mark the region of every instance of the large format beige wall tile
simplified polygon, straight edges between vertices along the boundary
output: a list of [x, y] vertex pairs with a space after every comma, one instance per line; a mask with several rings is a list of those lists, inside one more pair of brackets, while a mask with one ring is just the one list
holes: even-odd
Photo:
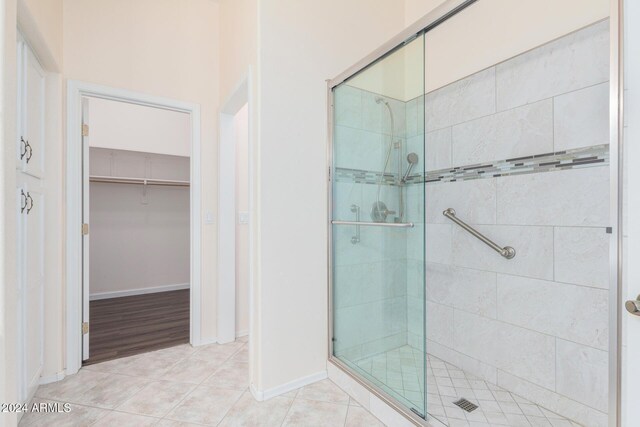
[[608, 292], [604, 290], [508, 275], [498, 274], [497, 293], [498, 319], [505, 322], [605, 350], [608, 346]]
[[498, 65], [496, 73], [497, 89], [497, 105], [499, 111], [530, 103], [564, 93], [607, 81], [609, 77], [609, 24], [608, 20], [567, 36]]

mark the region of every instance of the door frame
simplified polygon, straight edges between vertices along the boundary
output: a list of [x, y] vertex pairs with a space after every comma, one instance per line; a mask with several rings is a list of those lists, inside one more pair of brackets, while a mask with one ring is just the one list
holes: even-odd
[[66, 191], [66, 225], [65, 236], [66, 258], [66, 375], [75, 374], [82, 366], [82, 320], [83, 286], [82, 269], [83, 265], [82, 244], [82, 182], [83, 178], [82, 161], [82, 97], [92, 97], [175, 111], [189, 114], [191, 118], [190, 193], [190, 344], [196, 346], [201, 343], [201, 217], [201, 174], [200, 161], [201, 155], [200, 106], [196, 104], [75, 80], [67, 80], [66, 155], [65, 187]]
[[236, 246], [236, 194], [235, 190], [236, 170], [236, 141], [234, 127], [234, 117], [244, 106], [248, 105], [248, 152], [249, 164], [248, 168], [249, 228], [249, 338], [251, 347], [253, 308], [254, 261], [254, 216], [253, 156], [254, 144], [252, 133], [252, 107], [250, 88], [252, 73], [248, 72], [240, 81], [226, 101], [221, 105], [219, 117], [220, 129], [219, 142], [219, 180], [218, 203], [219, 234], [218, 239], [218, 277], [217, 320], [218, 325], [217, 342], [222, 343], [233, 342], [236, 337], [236, 276], [235, 272], [236, 264], [235, 250]]

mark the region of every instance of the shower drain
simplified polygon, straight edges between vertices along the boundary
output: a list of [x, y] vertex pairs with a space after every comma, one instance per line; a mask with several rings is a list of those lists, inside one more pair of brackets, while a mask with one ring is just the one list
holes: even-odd
[[471, 412], [478, 408], [478, 406], [464, 398], [462, 398], [458, 400], [453, 402], [454, 404], [467, 412]]

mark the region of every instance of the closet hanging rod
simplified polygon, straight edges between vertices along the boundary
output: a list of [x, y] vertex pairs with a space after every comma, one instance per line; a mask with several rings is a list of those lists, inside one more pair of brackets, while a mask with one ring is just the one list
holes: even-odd
[[121, 177], [103, 176], [97, 176], [93, 175], [89, 178], [90, 182], [106, 183], [129, 184], [136, 184], [164, 186], [171, 186], [190, 187], [190, 181], [174, 180], [170, 180], [146, 178]]

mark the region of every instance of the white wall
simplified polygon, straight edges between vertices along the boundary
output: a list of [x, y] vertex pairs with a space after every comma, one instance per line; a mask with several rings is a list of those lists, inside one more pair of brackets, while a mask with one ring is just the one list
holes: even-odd
[[[151, 291], [172, 290], [178, 287], [188, 287], [190, 280], [190, 187], [162, 186], [149, 186], [91, 182], [90, 187], [90, 274], [89, 287], [91, 299], [104, 298]], [[189, 181], [190, 158], [184, 157], [99, 148], [90, 148], [90, 175], [140, 177]]]
[[248, 146], [249, 138], [248, 105], [245, 105], [234, 117], [234, 130], [236, 153], [236, 277], [236, 336], [246, 335], [249, 331], [249, 261], [249, 227], [247, 222], [241, 222], [240, 215], [246, 215], [249, 210], [249, 169]]
[[256, 284], [254, 317], [258, 318], [261, 371], [255, 379], [258, 389], [267, 390], [326, 370], [327, 348], [327, 148], [326, 79], [332, 78], [395, 34], [403, 25], [403, 9], [393, 2], [367, 0], [311, 2], [288, 0], [276, 0], [260, 3], [259, 28], [260, 49], [259, 54], [259, 163], [256, 168], [260, 187], [258, 196], [260, 237], [259, 246], [259, 270]]
[[[114, 0], [107, 2], [96, 0], [64, 0], [64, 69], [65, 77], [199, 104], [201, 109], [201, 132], [202, 212], [217, 212], [217, 120], [219, 71], [218, 26], [218, 3], [210, 0], [191, 0], [187, 2], [179, 0], [137, 0], [133, 2], [126, 0]], [[202, 229], [202, 318], [201, 341], [214, 341], [216, 334], [216, 312], [210, 307], [215, 307], [217, 287], [216, 259], [217, 255], [217, 232], [215, 224], [205, 224]]]
[[185, 113], [98, 98], [89, 98], [89, 122], [91, 129], [90, 146], [97, 147], [189, 157], [191, 148], [190, 143], [190, 134], [191, 128], [190, 115]]

